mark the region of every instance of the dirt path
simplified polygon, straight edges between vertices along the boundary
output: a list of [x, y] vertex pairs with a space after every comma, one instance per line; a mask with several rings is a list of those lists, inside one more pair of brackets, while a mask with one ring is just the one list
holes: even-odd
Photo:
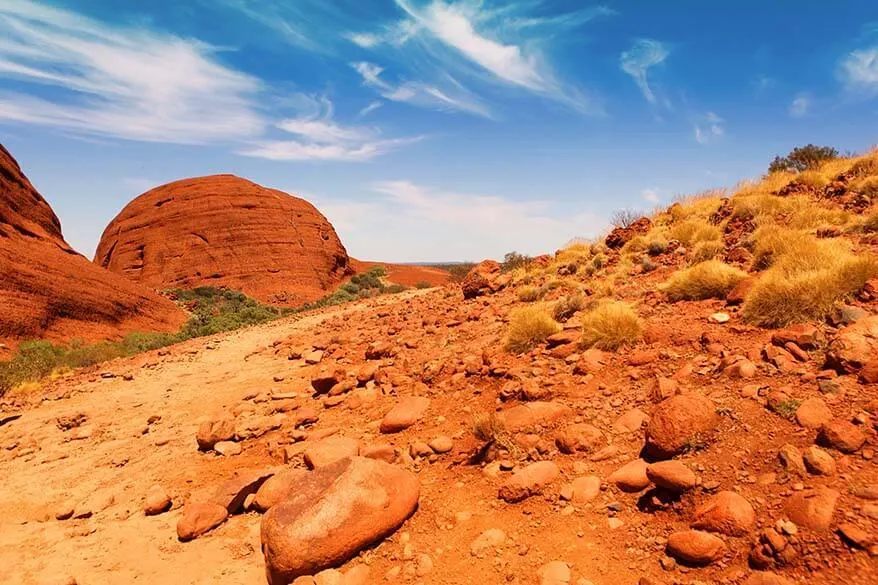
[[[179, 503], [227, 469], [266, 464], [265, 453], [249, 453], [224, 461], [197, 452], [194, 439], [199, 421], [239, 402], [245, 394], [266, 390], [274, 374], [286, 375], [285, 382], [273, 386], [284, 391], [303, 390], [309, 382], [303, 377], [290, 376], [289, 367], [261, 349], [292, 334], [316, 329], [326, 318], [340, 314], [354, 316], [368, 305], [360, 304], [176, 345], [168, 356], [159, 357], [154, 353], [108, 364], [102, 371], [112, 372], [116, 378], [77, 375], [62, 384], [71, 391], [69, 398], [44, 402], [0, 428], [0, 582], [14, 584], [64, 583], [72, 575], [80, 585], [99, 583], [264, 583], [262, 557], [259, 544], [259, 516], [253, 515], [236, 516], [211, 537], [183, 545], [177, 541], [175, 527], [180, 516]], [[175, 496], [175, 509], [170, 513], [149, 519], [142, 514], [141, 503], [145, 490], [157, 482]], [[93, 508], [110, 496], [114, 503], [91, 518], [59, 522], [53, 517], [60, 509], [94, 501]], [[79, 428], [63, 432], [56, 423], [58, 417], [86, 414], [87, 422]], [[399, 302], [388, 297], [376, 304]]]

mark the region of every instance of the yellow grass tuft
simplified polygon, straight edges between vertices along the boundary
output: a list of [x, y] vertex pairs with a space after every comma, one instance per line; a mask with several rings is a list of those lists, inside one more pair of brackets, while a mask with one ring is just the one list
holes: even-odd
[[660, 288], [672, 301], [689, 300], [699, 300], [711, 298], [723, 298], [740, 282], [748, 276], [746, 272], [717, 260], [706, 260], [687, 269], [676, 272], [667, 283], [663, 284]]
[[847, 254], [830, 262], [827, 266], [795, 271], [781, 263], [766, 271], [756, 283], [746, 298], [743, 309], [744, 320], [765, 327], [781, 327], [794, 323], [824, 319], [831, 312], [838, 301], [862, 288], [868, 279], [878, 275], [878, 260], [869, 257]]
[[724, 244], [720, 241], [708, 241], [706, 242], [701, 242], [694, 247], [692, 254], [691, 263], [695, 264], [714, 259], [722, 254], [725, 250]]
[[538, 344], [543, 342], [551, 335], [560, 331], [561, 327], [547, 312], [537, 306], [529, 306], [516, 309], [511, 312], [506, 342], [506, 348], [513, 353], [522, 353], [531, 349]]
[[670, 239], [677, 240], [688, 246], [693, 246], [701, 242], [714, 241], [720, 241], [722, 238], [722, 233], [718, 227], [710, 224], [705, 220], [687, 220], [672, 226], [669, 232]]
[[613, 350], [636, 343], [642, 338], [644, 329], [642, 321], [633, 308], [626, 303], [619, 301], [610, 301], [598, 305], [582, 317], [582, 346], [589, 348], [593, 347], [604, 350]]
[[538, 300], [542, 297], [542, 292], [540, 288], [533, 286], [524, 286], [518, 290], [517, 296], [520, 301], [525, 302], [533, 302]]

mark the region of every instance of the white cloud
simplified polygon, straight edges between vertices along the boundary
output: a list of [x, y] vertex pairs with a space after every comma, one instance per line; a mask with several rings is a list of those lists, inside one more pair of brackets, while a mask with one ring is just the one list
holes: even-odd
[[[263, 89], [259, 80], [220, 64], [215, 58], [217, 49], [203, 43], [139, 28], [112, 28], [72, 12], [40, 5], [28, 0], [5, 0], [0, 6], [0, 76], [3, 80], [0, 92], [0, 120], [50, 126], [72, 132], [145, 141], [195, 143], [251, 137], [261, 133], [266, 123], [255, 106], [257, 94]], [[51, 87], [55, 98], [38, 97], [37, 86]]]
[[809, 97], [805, 95], [799, 95], [791, 103], [788, 110], [791, 117], [804, 117], [808, 112], [811, 105], [811, 101]]
[[647, 78], [649, 69], [662, 63], [669, 56], [669, 51], [664, 44], [658, 41], [649, 39], [642, 39], [635, 42], [631, 48], [620, 55], [620, 66], [623, 71], [632, 77], [648, 102], [656, 104], [656, 98]]
[[647, 188], [642, 191], [642, 196], [645, 201], [655, 204], [659, 203], [660, 199], [659, 195], [658, 190], [651, 188]]
[[373, 101], [359, 111], [358, 116], [362, 117], [367, 115], [383, 106], [383, 102], [379, 101]]
[[445, 87], [441, 88], [436, 85], [409, 81], [396, 85], [389, 83], [382, 78], [383, 68], [375, 64], [367, 62], [352, 63], [352, 67], [362, 76], [364, 85], [376, 90], [384, 99], [396, 102], [405, 102], [424, 107], [447, 111], [456, 111], [488, 117], [492, 114], [485, 105], [449, 75], [444, 76]]
[[271, 140], [261, 140], [256, 142], [254, 146], [240, 151], [242, 155], [280, 161], [324, 160], [347, 161], [364, 161], [387, 153], [404, 145], [419, 141], [421, 137], [394, 138], [390, 139], [381, 138], [379, 131], [374, 128], [362, 126], [343, 126], [333, 120], [333, 110], [332, 103], [324, 97], [312, 102], [318, 112], [278, 121], [276, 128], [287, 134], [293, 135], [295, 139]]
[[718, 138], [722, 137], [725, 133], [725, 121], [713, 112], [709, 112], [700, 119], [696, 121], [694, 128], [694, 134], [696, 141], [702, 144], [706, 144]]
[[[548, 202], [535, 200], [522, 201], [491, 195], [453, 192], [430, 188], [407, 181], [387, 181], [374, 184], [372, 188], [375, 198], [370, 201], [363, 197], [353, 200], [334, 200], [316, 196], [313, 200], [317, 206], [335, 225], [351, 254], [363, 258], [388, 261], [424, 261], [479, 260], [485, 257], [500, 258], [507, 252], [514, 250], [529, 254], [552, 253], [573, 237], [596, 235], [609, 224], [605, 219], [584, 211], [573, 213], [569, 210], [555, 210]], [[398, 245], [401, 241], [407, 242], [403, 249]]]
[[841, 61], [840, 72], [843, 80], [850, 89], [873, 91], [878, 91], [878, 46], [853, 51]]

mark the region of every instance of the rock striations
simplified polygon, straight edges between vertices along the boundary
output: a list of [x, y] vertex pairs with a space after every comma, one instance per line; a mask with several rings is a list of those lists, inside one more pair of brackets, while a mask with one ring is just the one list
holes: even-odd
[[10, 153], [0, 144], [0, 341], [11, 342], [33, 338], [45, 338], [57, 341], [75, 339], [90, 340], [117, 336], [131, 331], [176, 330], [186, 318], [174, 304], [151, 291], [94, 265], [73, 250], [63, 238], [59, 220], [46, 201], [32, 185]]
[[105, 230], [95, 255], [95, 263], [139, 283], [163, 289], [205, 286], [224, 286], [241, 291], [264, 302], [297, 305], [320, 298], [337, 287], [344, 277], [351, 273], [349, 257], [332, 226], [314, 206], [304, 200], [232, 175], [217, 175], [176, 181], [153, 189], [130, 202]]

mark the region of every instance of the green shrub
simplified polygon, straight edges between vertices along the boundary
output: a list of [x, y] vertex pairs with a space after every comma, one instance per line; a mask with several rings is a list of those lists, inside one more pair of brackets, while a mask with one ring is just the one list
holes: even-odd
[[813, 144], [809, 144], [804, 146], [794, 148], [789, 154], [783, 157], [777, 156], [771, 163], [768, 170], [769, 173], [788, 171], [799, 172], [818, 168], [826, 161], [835, 159], [839, 157], [839, 153], [836, 148], [828, 147], [819, 147]]

